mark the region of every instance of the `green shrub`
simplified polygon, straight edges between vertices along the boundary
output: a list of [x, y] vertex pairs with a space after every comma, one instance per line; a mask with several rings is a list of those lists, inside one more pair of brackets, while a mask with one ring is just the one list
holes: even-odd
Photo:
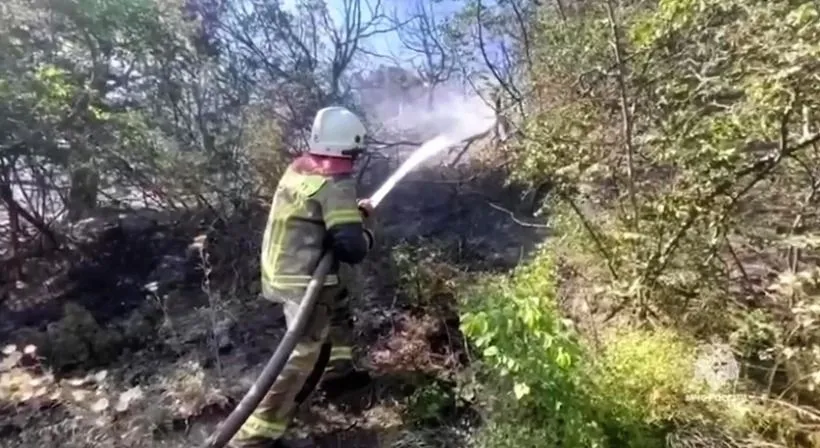
[[480, 282], [462, 298], [462, 330], [481, 355], [482, 379], [485, 392], [482, 401], [487, 418], [475, 441], [477, 446], [489, 448], [515, 447], [663, 447], [666, 431], [678, 420], [696, 417], [699, 410], [686, 401], [687, 394], [695, 392], [692, 380], [694, 344], [672, 330], [661, 329], [656, 331], [631, 330], [612, 332], [599, 353], [585, 346], [562, 317], [556, 301], [556, 279], [553, 261], [548, 251], [542, 251], [531, 264], [520, 267], [509, 277], [489, 277]]
[[637, 421], [655, 422], [676, 418], [683, 410], [686, 396], [695, 392], [692, 380], [695, 346], [673, 331], [662, 329], [652, 331], [630, 330], [617, 333], [604, 348], [594, 374], [595, 384], [600, 392], [608, 394], [608, 399], [624, 417]]
[[627, 330], [615, 332], [607, 339], [602, 350], [596, 357], [596, 362], [590, 365], [590, 381], [592, 405], [606, 431], [610, 446], [663, 446], [663, 438], [669, 423], [690, 418], [690, 404], [686, 401], [688, 395], [697, 392], [692, 380], [695, 345], [677, 333], [667, 329], [652, 330]]
[[462, 299], [462, 331], [481, 353], [490, 389], [486, 405], [491, 413], [491, 418], [478, 440], [478, 445], [490, 447], [513, 446], [594, 446], [597, 437], [596, 424], [588, 420], [583, 395], [583, 371], [580, 367], [582, 351], [572, 332], [561, 319], [556, 307], [554, 266], [548, 252], [542, 251], [533, 262], [518, 268], [510, 278], [491, 277], [483, 280]]

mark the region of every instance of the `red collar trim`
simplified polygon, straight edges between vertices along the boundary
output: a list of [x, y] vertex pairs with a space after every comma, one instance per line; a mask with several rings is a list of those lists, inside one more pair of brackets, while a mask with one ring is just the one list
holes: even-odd
[[293, 167], [295, 171], [301, 174], [338, 175], [353, 173], [353, 160], [349, 158], [321, 156], [309, 154], [305, 154], [297, 158], [293, 163]]

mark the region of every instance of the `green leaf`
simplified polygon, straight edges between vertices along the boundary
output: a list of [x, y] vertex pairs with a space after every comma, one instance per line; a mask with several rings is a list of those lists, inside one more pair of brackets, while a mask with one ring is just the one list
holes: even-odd
[[516, 383], [514, 386], [514, 393], [515, 397], [519, 400], [530, 393], [531, 391], [529, 386], [523, 383]]
[[488, 358], [497, 356], [499, 352], [498, 348], [495, 346], [491, 346], [486, 348], [483, 352], [483, 356]]
[[556, 364], [563, 369], [569, 368], [571, 364], [571, 358], [569, 354], [562, 350], [560, 350], [556, 358]]

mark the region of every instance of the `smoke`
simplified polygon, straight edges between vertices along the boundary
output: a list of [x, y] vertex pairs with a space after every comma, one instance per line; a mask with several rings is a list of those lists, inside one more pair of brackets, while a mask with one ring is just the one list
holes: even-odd
[[433, 92], [432, 105], [428, 98], [423, 98], [403, 105], [401, 113], [397, 118], [398, 128], [408, 133], [415, 131], [421, 134], [426, 134], [422, 139], [427, 140], [438, 135], [445, 135], [455, 140], [462, 140], [486, 131], [495, 123], [495, 113], [477, 94], [468, 95], [444, 90]]
[[376, 133], [379, 140], [387, 141], [395, 139], [421, 142], [429, 140], [437, 136], [444, 136], [455, 141], [460, 141], [485, 132], [495, 125], [496, 119], [494, 110], [478, 94], [457, 89], [444, 85], [435, 86], [432, 92], [426, 87], [420, 85], [412, 89], [408, 89], [401, 92], [385, 92], [382, 100], [372, 105], [368, 111], [369, 121], [378, 129]]
[[390, 175], [370, 197], [374, 205], [378, 205], [406, 175], [420, 166], [444, 162], [449, 158], [448, 149], [456, 147], [464, 140], [490, 131], [496, 122], [496, 116], [492, 108], [478, 95], [466, 93], [442, 86], [438, 86], [432, 91], [418, 81], [412, 89], [405, 85], [400, 88], [393, 88], [393, 94], [382, 84], [379, 89], [388, 94], [382, 97], [382, 101], [372, 101], [378, 97], [371, 94], [368, 109], [371, 127], [375, 124], [378, 128], [375, 133], [377, 139], [387, 142], [391, 141], [414, 141], [417, 145], [408, 145], [391, 152], [401, 158], [407, 157], [395, 171], [387, 165]]

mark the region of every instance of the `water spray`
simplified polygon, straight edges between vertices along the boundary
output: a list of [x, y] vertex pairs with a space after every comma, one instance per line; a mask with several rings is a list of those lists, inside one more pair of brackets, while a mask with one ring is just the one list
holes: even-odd
[[415, 151], [411, 155], [371, 196], [369, 199], [375, 208], [381, 202], [403, 177], [427, 159], [457, 143], [447, 136], [442, 135], [434, 138], [426, 142]]
[[[223, 448], [230, 440], [256, 408], [269, 390], [282, 370], [295, 347], [314, 308], [325, 279], [333, 263], [332, 252], [325, 252], [315, 270], [304, 294], [293, 323], [287, 330], [274, 353], [253, 385], [231, 413], [206, 442], [205, 448]], [[425, 142], [368, 198], [375, 209], [403, 177], [422, 163], [435, 155], [461, 141], [442, 135]], [[485, 133], [483, 132], [467, 138], [470, 139]]]

